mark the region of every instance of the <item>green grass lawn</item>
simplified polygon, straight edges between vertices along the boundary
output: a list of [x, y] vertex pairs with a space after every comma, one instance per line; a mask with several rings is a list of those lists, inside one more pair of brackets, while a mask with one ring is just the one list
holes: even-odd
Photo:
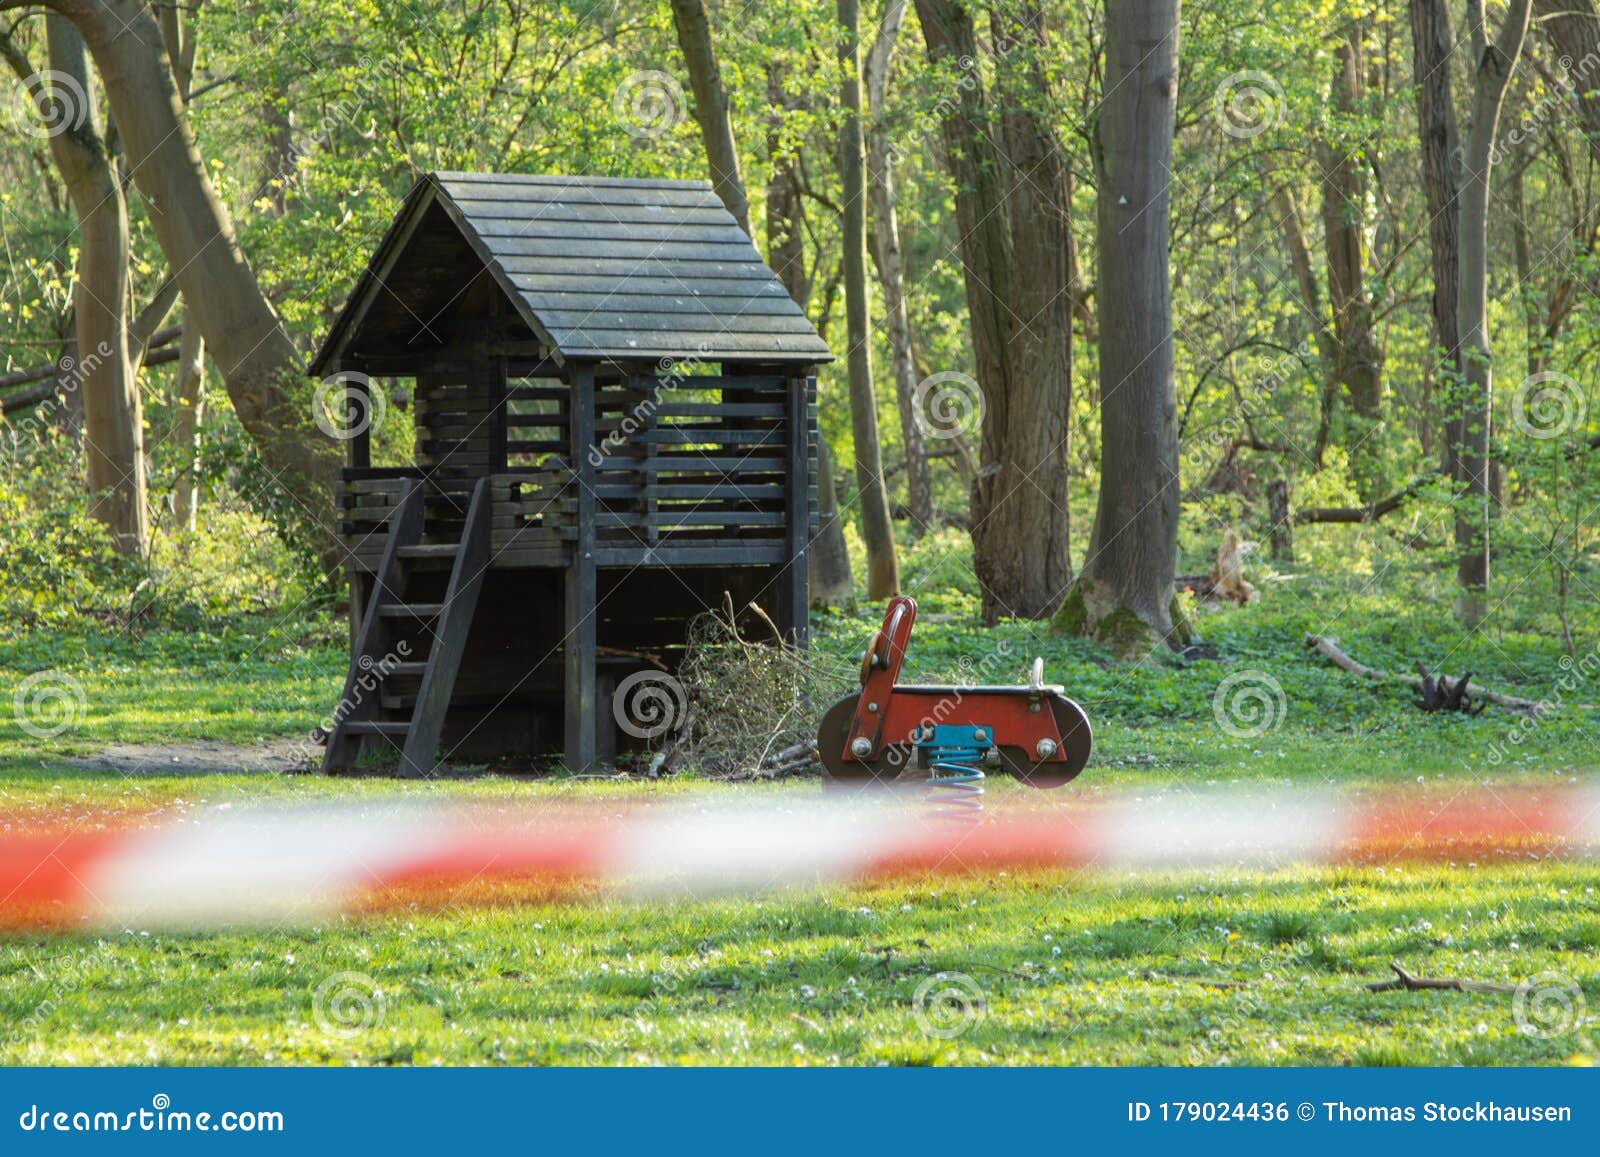
[[[476, 905], [339, 920], [320, 927], [190, 934], [8, 935], [0, 938], [0, 1063], [768, 1063], [1556, 1064], [1594, 1060], [1600, 1032], [1600, 871], [1594, 864], [1503, 859], [1476, 864], [1165, 874], [1037, 874], [979, 879], [925, 879], [768, 898], [660, 905], [595, 898], [577, 905]], [[1116, 667], [1093, 649], [1025, 623], [983, 632], [961, 593], [926, 599], [906, 678], [1016, 680], [1036, 652], [1096, 721], [1097, 757], [1064, 797], [1214, 784], [1549, 783], [1591, 778], [1597, 764], [1593, 715], [1565, 710], [1522, 732], [1512, 715], [1434, 717], [1415, 712], [1404, 689], [1368, 686], [1332, 670], [1298, 645], [1306, 630], [1333, 631], [1363, 661], [1395, 670], [1423, 661], [1530, 698], [1547, 694], [1566, 667], [1539, 624], [1470, 633], [1440, 626], [1440, 609], [1415, 595], [1382, 603], [1353, 580], [1285, 593], [1202, 621], [1218, 660]], [[27, 817], [66, 813], [91, 826], [122, 810], [180, 813], [226, 799], [372, 796], [389, 792], [519, 798], [674, 795], [689, 790], [772, 797], [819, 790], [814, 780], [732, 787], [683, 778], [662, 784], [484, 777], [421, 785], [299, 776], [126, 776], [74, 767], [68, 760], [110, 742], [251, 741], [299, 734], [329, 709], [343, 670], [342, 633], [334, 622], [251, 615], [203, 629], [0, 631], [0, 692], [43, 670], [67, 676], [83, 693], [65, 731], [44, 740], [23, 731], [0, 702], [0, 814]], [[1366, 991], [1396, 958], [1415, 973], [1517, 985], [1527, 980], [1553, 1031], [1527, 1032], [1508, 993]], [[1283, 696], [1259, 734], [1219, 725], [1216, 687], [1236, 672], [1267, 677]], [[879, 609], [817, 618], [817, 649], [847, 667]], [[1002, 783], [990, 793], [1000, 803], [1026, 793]], [[1600, 702], [1600, 688], [1580, 688], [1573, 698]]]

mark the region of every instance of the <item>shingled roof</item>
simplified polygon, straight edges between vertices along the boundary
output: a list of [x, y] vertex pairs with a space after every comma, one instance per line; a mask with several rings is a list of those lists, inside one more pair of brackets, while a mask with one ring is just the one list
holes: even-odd
[[374, 305], [390, 298], [425, 331], [441, 290], [460, 291], [436, 255], [440, 242], [418, 226], [429, 221], [437, 233], [445, 215], [530, 328], [561, 360], [673, 358], [806, 364], [832, 360], [832, 354], [706, 181], [512, 175], [441, 172], [424, 176], [414, 187], [311, 364], [318, 376], [360, 351], [363, 320]]

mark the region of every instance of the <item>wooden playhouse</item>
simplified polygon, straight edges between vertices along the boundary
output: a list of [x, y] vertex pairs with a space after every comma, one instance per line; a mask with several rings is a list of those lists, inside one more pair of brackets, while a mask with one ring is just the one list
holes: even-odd
[[[416, 184], [310, 366], [313, 375], [358, 395], [377, 388], [403, 399], [394, 379], [409, 380], [414, 462], [400, 467], [373, 466], [366, 422], [350, 438], [339, 498], [351, 596], [352, 663], [327, 742], [325, 771], [377, 765], [417, 777], [449, 764], [558, 756], [575, 771], [609, 760], [635, 734], [618, 730], [611, 690], [636, 672], [675, 665], [692, 618], [724, 600], [758, 601], [786, 634], [803, 645], [807, 619], [807, 546], [816, 521], [815, 368], [832, 355], [706, 182], [435, 173]], [[405, 406], [367, 404], [373, 420], [406, 420]]]

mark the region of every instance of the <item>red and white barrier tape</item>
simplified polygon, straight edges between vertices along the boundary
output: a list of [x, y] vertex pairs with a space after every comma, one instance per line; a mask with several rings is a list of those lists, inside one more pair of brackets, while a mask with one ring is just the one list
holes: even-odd
[[196, 926], [291, 921], [403, 903], [448, 904], [471, 898], [549, 898], [555, 885], [607, 886], [640, 897], [752, 894], [783, 887], [862, 880], [906, 872], [958, 872], [1059, 868], [1159, 869], [1214, 866], [1268, 868], [1290, 864], [1600, 856], [1600, 788], [1563, 787], [1455, 795], [1391, 794], [1368, 798], [1304, 792], [1177, 793], [988, 814], [973, 828], [950, 824], [900, 800], [879, 797], [748, 806], [696, 803], [602, 811], [591, 806], [528, 809], [440, 808], [414, 802], [211, 809], [171, 822], [107, 831], [48, 830], [0, 838], [0, 925], [44, 927]]

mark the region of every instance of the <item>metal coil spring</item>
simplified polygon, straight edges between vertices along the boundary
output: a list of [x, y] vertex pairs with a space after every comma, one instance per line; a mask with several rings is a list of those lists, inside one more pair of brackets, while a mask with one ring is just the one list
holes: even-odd
[[930, 772], [924, 797], [939, 818], [968, 825], [976, 824], [983, 810], [984, 781], [986, 776], [980, 767], [986, 748], [972, 744], [930, 744], [923, 747], [924, 759]]

